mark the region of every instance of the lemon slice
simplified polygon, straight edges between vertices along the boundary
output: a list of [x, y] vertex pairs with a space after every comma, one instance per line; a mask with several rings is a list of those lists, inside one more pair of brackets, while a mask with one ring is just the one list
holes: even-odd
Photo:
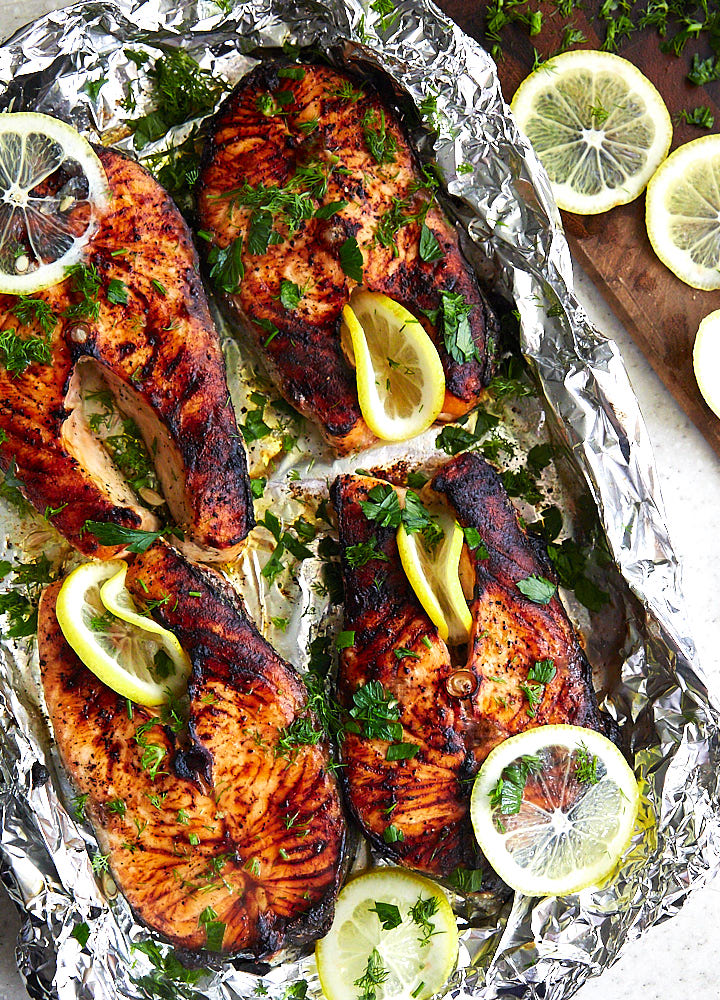
[[118, 559], [113, 561], [85, 563], [69, 574], [58, 594], [56, 612], [59, 624], [67, 641], [83, 662], [102, 682], [122, 696], [146, 707], [157, 706], [183, 693], [190, 670], [190, 661], [174, 635], [149, 618], [139, 614], [124, 586], [127, 565]]
[[89, 143], [71, 126], [57, 119], [38, 113], [12, 113], [0, 116], [0, 292], [20, 295], [40, 290], [64, 280], [65, 268], [82, 260], [85, 247], [97, 229], [99, 216], [110, 198], [108, 181], [101, 163]]
[[706, 316], [701, 322], [696, 336], [693, 353], [693, 365], [696, 379], [701, 393], [708, 405], [715, 414], [720, 417], [720, 309]]
[[618, 748], [598, 732], [575, 726], [551, 725], [534, 728], [504, 741], [490, 753], [477, 775], [471, 798], [471, 818], [479, 846], [494, 869], [509, 886], [529, 896], [564, 895], [603, 883], [615, 870], [632, 836], [640, 798], [635, 776]]
[[557, 203], [561, 209], [584, 215], [597, 214], [632, 201], [641, 194], [654, 172], [667, 154], [672, 136], [671, 118], [662, 98], [652, 83], [630, 62], [608, 52], [592, 50], [579, 50], [561, 54], [550, 59], [521, 83], [510, 105], [519, 125], [529, 138], [548, 173]]
[[467, 642], [473, 621], [460, 582], [459, 568], [464, 539], [463, 529], [445, 507], [439, 506], [430, 511], [442, 530], [442, 537], [434, 546], [429, 546], [420, 532], [409, 533], [403, 525], [398, 528], [397, 542], [402, 565], [408, 579], [418, 599], [433, 623], [437, 626], [440, 638], [453, 644]]
[[437, 349], [419, 321], [401, 305], [384, 295], [362, 290], [353, 295], [351, 303], [342, 309], [341, 342], [346, 354], [356, 370], [359, 403], [363, 416], [371, 431], [382, 440], [403, 441], [422, 433], [436, 420], [443, 406], [445, 391], [444, 373]]
[[327, 1000], [349, 1000], [365, 995], [372, 995], [378, 1000], [423, 1000], [440, 991], [453, 969], [458, 952], [458, 936], [455, 917], [443, 891], [439, 886], [416, 874], [396, 868], [381, 868], [353, 878], [338, 895], [333, 923], [328, 934], [316, 943], [316, 958], [321, 987]]
[[720, 288], [720, 135], [715, 134], [697, 139], [680, 147], [672, 153], [653, 176], [648, 187], [646, 206], [646, 227], [650, 241], [657, 256], [677, 277], [692, 287], [708, 290]]

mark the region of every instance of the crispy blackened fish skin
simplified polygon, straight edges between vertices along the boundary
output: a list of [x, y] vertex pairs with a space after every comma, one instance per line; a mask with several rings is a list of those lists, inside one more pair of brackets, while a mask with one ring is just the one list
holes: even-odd
[[[362, 256], [362, 286], [392, 297], [419, 318], [438, 346], [446, 376], [445, 418], [456, 417], [473, 408], [492, 375], [497, 321], [459, 247], [456, 232], [426, 187], [427, 181], [395, 113], [386, 106], [370, 84], [323, 65], [285, 67], [272, 62], [258, 67], [238, 84], [210, 124], [197, 191], [199, 224], [213, 235], [214, 255], [241, 241], [243, 269], [236, 291], [226, 285], [225, 303], [242, 333], [254, 339], [285, 398], [315, 422], [340, 453], [358, 449], [374, 440], [359, 408], [354, 372], [343, 355], [339, 335], [341, 312], [357, 282], [342, 267], [349, 237], [357, 240]], [[454, 360], [444, 347], [437, 317], [427, 318], [441, 305], [441, 291], [453, 293], [455, 304], [467, 303], [475, 356], [465, 361]], [[435, 237], [439, 247], [424, 261], [419, 252], [423, 217], [429, 246]], [[281, 294], [284, 281], [302, 288], [302, 297], [294, 304]]]
[[[157, 517], [137, 498], [89, 430], [81, 402], [81, 373], [89, 370], [104, 381], [124, 415], [135, 419], [153, 460], [172, 518], [185, 532], [187, 550], [201, 559], [232, 559], [254, 523], [245, 454], [228, 393], [222, 353], [198, 272], [198, 261], [189, 230], [167, 193], [139, 163], [114, 150], [98, 149], [112, 196], [87, 249], [86, 272], [99, 286], [84, 304], [98, 315], [63, 315], [83, 306], [83, 294], [72, 278], [34, 295], [59, 318], [50, 338], [52, 364], [33, 364], [15, 376], [0, 365], [0, 428], [7, 437], [0, 446], [0, 469], [13, 468], [25, 496], [41, 512], [52, 510], [51, 521], [85, 555], [114, 556], [121, 547], [103, 546], [83, 527], [86, 520], [109, 522], [127, 527], [154, 530], [159, 526]], [[0, 298], [0, 330], [17, 327], [16, 297], [3, 294]], [[24, 332], [43, 335], [36, 320]]]
[[175, 733], [149, 710], [135, 706], [130, 713], [125, 700], [101, 683], [77, 658], [60, 631], [54, 608], [61, 582], [47, 588], [40, 604], [39, 649], [44, 692], [60, 755], [80, 794], [87, 796], [86, 809], [114, 878], [140, 920], [178, 947], [192, 952], [207, 947], [207, 919], [223, 924], [222, 951], [261, 960], [288, 946], [299, 946], [321, 936], [330, 924], [341, 877], [345, 828], [336, 781], [329, 770], [329, 749], [312, 714], [308, 720], [318, 731], [316, 743], [290, 743], [287, 728], [308, 712], [305, 688], [297, 674], [256, 631], [233, 591], [214, 571], [194, 565], [161, 541], [136, 558], [128, 570], [127, 585], [137, 602], [158, 602], [153, 615], [176, 634], [191, 658], [189, 725]]
[[[330, 494], [338, 516], [345, 598], [344, 629], [354, 631], [354, 645], [341, 652], [337, 697], [349, 709], [356, 691], [374, 680], [399, 702], [403, 741], [420, 748], [411, 759], [387, 760], [389, 741], [348, 733], [343, 743], [343, 773], [350, 807], [367, 834], [386, 856], [401, 864], [437, 875], [448, 875], [456, 866], [473, 867], [478, 863], [467, 810], [473, 775], [493, 748], [509, 736], [540, 724], [568, 723], [607, 732], [610, 726], [598, 710], [589, 667], [575, 632], [556, 594], [547, 605], [533, 603], [516, 586], [530, 575], [555, 580], [542, 544], [525, 532], [495, 470], [477, 454], [461, 455], [441, 468], [429, 485], [436, 498], [443, 494], [463, 526], [477, 530], [483, 543], [467, 553], [475, 572], [470, 643], [451, 652], [413, 594], [401, 567], [393, 528], [381, 528], [366, 518], [360, 505], [377, 481], [359, 476], [339, 476]], [[551, 660], [555, 675], [528, 700], [528, 673], [538, 662]], [[360, 566], [348, 559], [348, 547], [375, 540], [379, 556]]]

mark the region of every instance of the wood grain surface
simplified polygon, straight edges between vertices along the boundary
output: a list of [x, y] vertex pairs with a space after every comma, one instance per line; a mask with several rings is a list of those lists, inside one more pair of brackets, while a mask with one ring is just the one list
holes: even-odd
[[[698, 391], [692, 368], [692, 345], [701, 318], [720, 307], [720, 291], [697, 291], [682, 283], [655, 257], [644, 229], [645, 196], [628, 205], [619, 207], [603, 215], [582, 217], [563, 212], [563, 220], [574, 257], [588, 273], [669, 390], [719, 454], [720, 450], [720, 420], [710, 411]], [[686, 77], [694, 52], [705, 58], [711, 51], [701, 42], [689, 42], [679, 58], [662, 52], [656, 29], [645, 28], [620, 45], [619, 54], [636, 64], [653, 82], [662, 95], [675, 122], [679, 111], [707, 104], [715, 115], [714, 133], [720, 131], [720, 80], [701, 88], [690, 84]], [[502, 31], [503, 57], [497, 66], [507, 101], [533, 66], [536, 49], [544, 59], [559, 50], [564, 27], [569, 23], [548, 3], [532, 3], [545, 14], [542, 34], [532, 39], [524, 26], [512, 26]], [[441, 0], [441, 6], [466, 32], [485, 44], [485, 0]], [[598, 48], [604, 37], [602, 25], [598, 36], [596, 19], [587, 15], [599, 10], [600, 0], [586, 0], [583, 11], [574, 12], [570, 23], [582, 30], [588, 41], [579, 48]], [[680, 122], [674, 126], [673, 148], [709, 132]], [[709, 9], [720, 0], [710, 0]]]

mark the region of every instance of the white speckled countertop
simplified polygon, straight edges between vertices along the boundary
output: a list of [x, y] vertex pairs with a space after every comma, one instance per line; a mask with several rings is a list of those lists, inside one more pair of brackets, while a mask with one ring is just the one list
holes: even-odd
[[[684, 569], [684, 589], [693, 633], [709, 685], [715, 691], [715, 703], [720, 705], [720, 600], [720, 534], [717, 530], [717, 513], [720, 509], [720, 460], [687, 417], [683, 414], [586, 276], [577, 273], [577, 290], [595, 325], [619, 344], [649, 430], [654, 448], [671, 537]], [[644, 1000], [717, 1000], [720, 992], [717, 970], [718, 930], [720, 926], [720, 882], [695, 893], [680, 914], [626, 947], [617, 964], [581, 989], [578, 1000], [625, 1000], [629, 997], [640, 997]], [[4, 889], [0, 885], [0, 1000], [27, 1000], [27, 994], [15, 964], [14, 948], [20, 922]], [[24, 0], [20, 3], [0, 0], [0, 38], [5, 38], [19, 26], [42, 13], [65, 5], [61, 0]]]

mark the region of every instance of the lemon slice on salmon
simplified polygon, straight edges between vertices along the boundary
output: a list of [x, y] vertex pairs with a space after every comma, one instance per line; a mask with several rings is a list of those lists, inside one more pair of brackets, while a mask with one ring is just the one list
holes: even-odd
[[531, 729], [506, 740], [492, 751], [480, 769], [472, 791], [470, 811], [475, 834], [484, 855], [500, 877], [514, 889], [530, 896], [565, 895], [601, 884], [615, 871], [630, 841], [634, 829], [639, 803], [637, 779], [619, 749], [598, 731], [567, 725], [548, 725]]
[[173, 634], [148, 617], [138, 613], [131, 597], [124, 587], [127, 565], [118, 559], [105, 562], [90, 562], [82, 565], [69, 574], [59, 591], [56, 608], [59, 625], [67, 641], [83, 662], [102, 682], [120, 695], [146, 707], [158, 706], [184, 693], [191, 666], [188, 657]]
[[453, 970], [458, 952], [458, 935], [455, 916], [441, 887], [417, 874], [396, 868], [385, 867], [368, 872], [350, 880], [338, 895], [333, 923], [329, 933], [316, 944], [316, 958], [321, 987], [327, 1000], [345, 1000], [368, 995], [369, 986], [376, 1000], [425, 1000], [440, 991]]
[[397, 531], [397, 543], [403, 569], [418, 599], [433, 623], [437, 626], [440, 637], [454, 645], [468, 640], [472, 623], [472, 617], [461, 585], [459, 569], [464, 540], [463, 529], [447, 509], [439, 505], [430, 512], [440, 530], [431, 541], [421, 532], [408, 532], [402, 523]]
[[353, 295], [351, 303], [343, 308], [341, 328], [341, 342], [345, 353], [356, 372], [358, 395], [361, 411], [370, 430], [381, 440], [404, 441], [421, 433], [431, 426], [441, 412], [445, 394], [444, 370], [436, 347], [419, 320], [401, 305], [383, 294], [361, 290]]
[[86, 139], [67, 123], [43, 114], [22, 112], [0, 115], [0, 292], [23, 295], [43, 289], [62, 281], [66, 275], [66, 268], [83, 260], [85, 248], [98, 227], [99, 218], [110, 199], [108, 180], [100, 160]]

